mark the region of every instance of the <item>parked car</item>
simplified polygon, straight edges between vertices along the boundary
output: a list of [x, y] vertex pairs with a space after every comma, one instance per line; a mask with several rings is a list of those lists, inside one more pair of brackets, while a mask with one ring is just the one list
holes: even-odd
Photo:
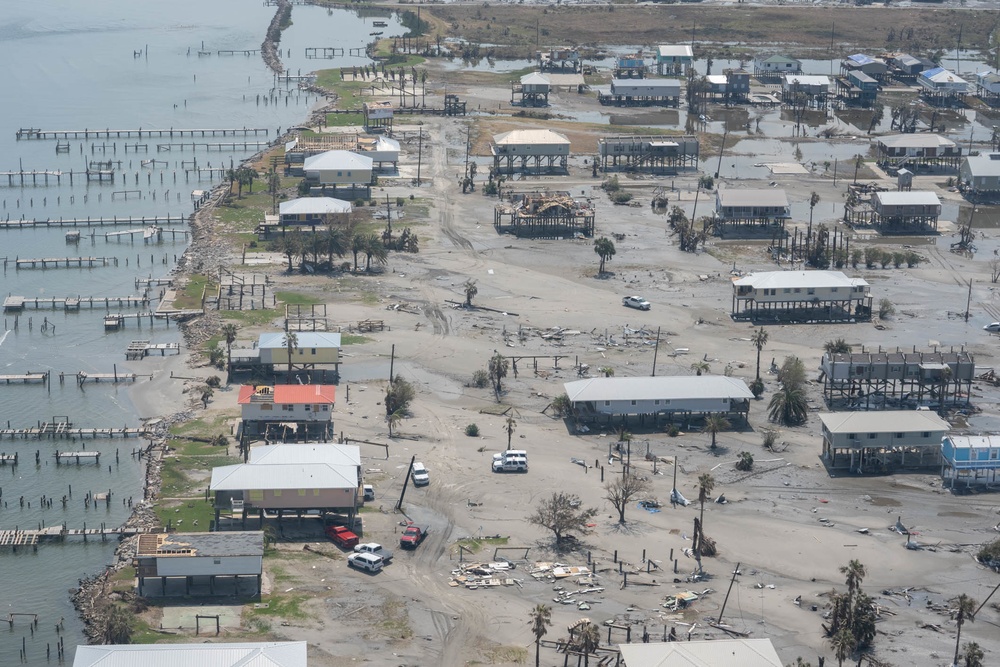
[[358, 536], [344, 526], [328, 526], [325, 531], [326, 535], [338, 546], [342, 548], [349, 549], [355, 547], [359, 542]]
[[393, 557], [393, 551], [384, 548], [381, 544], [372, 542], [373, 543], [364, 543], [356, 545], [354, 548], [354, 553], [368, 553], [379, 556], [383, 559], [383, 562], [387, 564]]
[[363, 487], [363, 497], [364, 501], [371, 501], [375, 500], [375, 493], [373, 485], [365, 484]]
[[412, 468], [412, 479], [415, 486], [425, 486], [429, 484], [429, 474], [425, 466], [420, 462], [414, 462]]
[[348, 566], [373, 573], [379, 572], [383, 567], [383, 561], [382, 557], [368, 553], [351, 553], [347, 558]]
[[641, 310], [650, 310], [651, 304], [642, 297], [633, 295], [634, 296], [627, 296], [623, 298], [623, 305]]
[[400, 547], [406, 549], [415, 549], [423, 541], [426, 536], [428, 531], [426, 527], [422, 527], [414, 525], [408, 525], [400, 538]]
[[983, 329], [989, 332], [994, 333], [1000, 333], [1000, 322], [993, 322], [984, 326]]
[[526, 451], [522, 450], [508, 450], [503, 452], [499, 452], [493, 455], [492, 468], [493, 472], [527, 472], [528, 468], [527, 455]]

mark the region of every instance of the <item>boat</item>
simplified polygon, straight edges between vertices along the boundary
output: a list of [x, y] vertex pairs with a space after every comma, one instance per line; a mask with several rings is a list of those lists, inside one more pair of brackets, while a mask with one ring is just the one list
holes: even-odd
[[380, 36], [384, 33], [380, 31], [370, 32], [370, 36]]
[[373, 21], [373, 26], [376, 27], [388, 27], [388, 23], [385, 21]]

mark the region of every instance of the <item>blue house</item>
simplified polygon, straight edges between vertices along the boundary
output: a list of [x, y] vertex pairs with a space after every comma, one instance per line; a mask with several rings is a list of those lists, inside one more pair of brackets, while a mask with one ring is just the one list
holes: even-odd
[[942, 456], [943, 460], [942, 477], [946, 485], [950, 479], [950, 488], [954, 489], [957, 481], [964, 481], [967, 487], [973, 484], [996, 484], [997, 471], [1000, 467], [1000, 435], [982, 435], [978, 436], [948, 435], [942, 439]]

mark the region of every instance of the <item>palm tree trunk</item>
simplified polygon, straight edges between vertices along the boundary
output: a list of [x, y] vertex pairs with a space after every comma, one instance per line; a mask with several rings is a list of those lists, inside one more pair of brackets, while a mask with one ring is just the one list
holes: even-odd
[[536, 658], [535, 663], [536, 667], [540, 667], [540, 638], [536, 638], [535, 644], [536, 646]]
[[957, 621], [957, 633], [955, 651], [953, 665], [957, 667], [959, 658], [961, 631], [964, 620], [963, 610], [960, 605]]
[[756, 369], [756, 379], [760, 380], [760, 364], [761, 348], [757, 346]]

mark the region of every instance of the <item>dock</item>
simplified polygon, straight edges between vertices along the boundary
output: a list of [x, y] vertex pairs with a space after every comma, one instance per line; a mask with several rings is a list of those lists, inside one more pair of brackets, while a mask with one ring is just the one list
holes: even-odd
[[[118, 257], [90, 257], [79, 256], [75, 257], [43, 258], [15, 258], [15, 269], [42, 268], [94, 268], [114, 265], [118, 266]], [[8, 260], [4, 259], [4, 266], [5, 270]]]
[[216, 150], [233, 150], [242, 149], [246, 151], [252, 150], [256, 151], [264, 149], [270, 146], [270, 142], [252, 141], [238, 141], [236, 142], [190, 142], [168, 143], [158, 143], [156, 146], [158, 152], [184, 151], [189, 149], [193, 151], [198, 149], [207, 151]]
[[105, 233], [105, 240], [115, 239], [119, 239], [124, 236], [128, 236], [131, 241], [137, 233], [142, 235], [144, 243], [161, 240], [164, 234], [170, 234], [171, 238], [175, 238], [179, 234], [186, 238], [191, 232], [186, 229], [164, 229], [155, 225], [149, 227]]
[[[88, 382], [98, 383], [105, 382], [118, 383], [135, 382], [142, 378], [147, 378], [151, 379], [153, 375], [141, 375], [134, 373], [90, 373], [81, 371], [76, 374], [77, 383], [81, 385]], [[61, 375], [61, 381], [65, 376]]]
[[[44, 542], [65, 541], [67, 537], [83, 537], [84, 541], [89, 537], [100, 537], [102, 541], [106, 540], [109, 536], [121, 538], [141, 534], [162, 532], [162, 528], [141, 528], [125, 527], [109, 528], [103, 523], [100, 528], [87, 528], [85, 523], [83, 529], [71, 529], [64, 525], [59, 525], [28, 530], [14, 529], [0, 529], [0, 547], [11, 547], [16, 554], [18, 548], [29, 547], [36, 551], [39, 544]], [[9, 618], [2, 618], [1, 620], [10, 622]]]
[[188, 216], [162, 216], [138, 217], [128, 216], [126, 217], [113, 217], [60, 219], [0, 220], [0, 229], [15, 229], [39, 227], [75, 227], [140, 225], [144, 226], [153, 225], [179, 225], [188, 223]]
[[112, 306], [123, 307], [138, 307], [149, 306], [151, 298], [143, 296], [102, 297], [98, 296], [54, 297], [28, 297], [11, 295], [4, 298], [3, 307], [3, 312], [20, 312], [29, 307], [37, 309], [44, 308], [56, 309], [60, 307], [67, 311], [77, 311], [84, 306], [91, 308], [101, 307], [107, 309]]
[[94, 451], [61, 452], [57, 450], [54, 455], [57, 465], [62, 463], [64, 459], [75, 459], [75, 462], [78, 466], [81, 462], [81, 459], [93, 458], [95, 463], [99, 465], [100, 452]]
[[29, 372], [24, 374], [12, 374], [0, 375], [0, 382], [7, 384], [18, 383], [25, 384], [34, 383], [47, 384], [49, 380], [49, 372]]
[[145, 129], [114, 129], [48, 130], [33, 128], [22, 128], [16, 131], [16, 140], [32, 140], [109, 138], [141, 138], [170, 137], [251, 136], [268, 135], [268, 130], [264, 128], [193, 128]]
[[15, 452], [12, 456], [4, 453], [0, 453], [0, 466], [3, 466], [9, 464], [16, 466], [18, 463], [19, 455]]
[[161, 356], [166, 356], [168, 352], [180, 354], [180, 343], [154, 343], [144, 340], [132, 340], [128, 346], [125, 353], [126, 360], [139, 360], [156, 352], [159, 352]]
[[135, 281], [136, 290], [141, 287], [145, 290], [158, 286], [165, 286], [169, 287], [173, 285], [173, 278], [155, 278], [149, 277], [147, 278], [137, 278]]
[[41, 423], [37, 427], [23, 428], [6, 428], [0, 429], [0, 440], [5, 439], [15, 440], [20, 439], [24, 440], [31, 439], [37, 440], [46, 439], [107, 439], [137, 437], [142, 437], [147, 433], [146, 429], [141, 427], [99, 427], [85, 428], [75, 427], [68, 421]]

